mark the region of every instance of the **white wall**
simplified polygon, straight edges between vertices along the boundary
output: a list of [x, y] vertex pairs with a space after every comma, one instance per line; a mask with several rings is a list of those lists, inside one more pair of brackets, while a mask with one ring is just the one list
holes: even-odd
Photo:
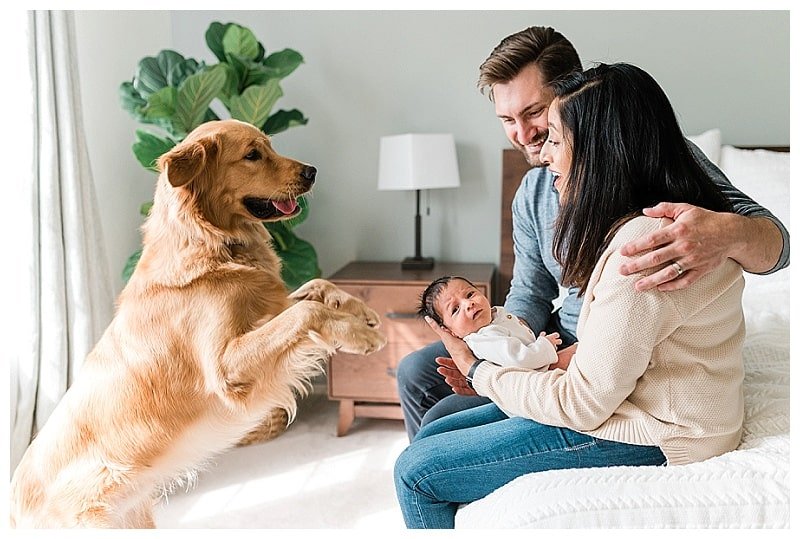
[[100, 214], [115, 293], [122, 289], [121, 272], [129, 255], [139, 247], [141, 239], [139, 231], [142, 221], [139, 211], [140, 204], [153, 198], [155, 175], [144, 170], [135, 159], [131, 150], [138, 125], [120, 105], [118, 89], [122, 81], [131, 80], [140, 59], [155, 54], [162, 48], [170, 48], [172, 41], [169, 11], [78, 11], [75, 15], [79, 77], [84, 115], [84, 122], [93, 177], [100, 208]]
[[[351, 260], [398, 260], [413, 253], [414, 194], [407, 192], [378, 192], [376, 179], [379, 136], [407, 132], [452, 132], [457, 140], [462, 188], [430, 192], [431, 215], [423, 218], [423, 254], [456, 261], [497, 262], [499, 258], [500, 154], [508, 146], [490, 103], [475, 88], [478, 66], [502, 37], [531, 25], [551, 25], [572, 40], [587, 66], [595, 61], [628, 61], [650, 71], [669, 94], [687, 134], [720, 126], [725, 144], [789, 144], [789, 12], [557, 11], [514, 12], [510, 11], [367, 11], [247, 12], [177, 11], [169, 13], [135, 12], [82, 13], [78, 16], [82, 81], [92, 87], [100, 79], [109, 84], [93, 88], [94, 98], [85, 94], [92, 158], [100, 197], [107, 197], [106, 237], [117, 246], [117, 260], [112, 257], [112, 271], [119, 272], [127, 254], [139, 243], [132, 221], [138, 221], [137, 207], [153, 187], [129, 153], [135, 127], [115, 101], [117, 84], [131, 76], [138, 59], [168, 45], [187, 56], [215, 61], [203, 37], [210, 21], [237, 22], [251, 28], [269, 52], [290, 46], [303, 54], [306, 63], [282, 83], [285, 95], [278, 103], [278, 108], [299, 108], [310, 118], [309, 124], [278, 135], [273, 142], [279, 151], [314, 164], [319, 170], [308, 221], [296, 230], [318, 250], [323, 273], [327, 275]], [[103, 31], [89, 27], [96, 23], [109, 27]]]

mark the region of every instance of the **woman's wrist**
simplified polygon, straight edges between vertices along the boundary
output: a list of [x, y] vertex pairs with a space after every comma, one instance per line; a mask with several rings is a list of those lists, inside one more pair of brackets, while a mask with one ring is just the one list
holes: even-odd
[[474, 375], [478, 366], [486, 360], [480, 359], [476, 359], [471, 366], [466, 376], [467, 383], [470, 388], [474, 389], [473, 385], [473, 381]]

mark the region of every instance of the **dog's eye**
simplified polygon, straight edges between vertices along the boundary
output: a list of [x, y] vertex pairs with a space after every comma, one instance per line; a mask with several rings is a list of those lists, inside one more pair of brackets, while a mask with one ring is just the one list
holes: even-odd
[[260, 152], [256, 149], [252, 149], [245, 157], [246, 160], [252, 160], [250, 161], [260, 160], [262, 156]]

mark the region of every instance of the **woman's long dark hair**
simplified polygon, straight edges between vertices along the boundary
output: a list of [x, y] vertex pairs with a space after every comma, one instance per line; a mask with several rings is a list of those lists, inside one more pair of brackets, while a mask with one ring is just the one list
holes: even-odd
[[571, 148], [572, 161], [555, 226], [554, 255], [563, 268], [562, 281], [564, 285], [579, 287], [581, 295], [585, 292], [593, 269], [617, 228], [624, 222], [660, 202], [684, 202], [715, 211], [731, 211], [730, 203], [696, 161], [682, 133], [669, 100], [656, 81], [643, 70], [630, 64], [619, 63], [610, 65], [602, 64], [582, 72], [572, 74], [552, 84], [564, 131], [562, 142]]

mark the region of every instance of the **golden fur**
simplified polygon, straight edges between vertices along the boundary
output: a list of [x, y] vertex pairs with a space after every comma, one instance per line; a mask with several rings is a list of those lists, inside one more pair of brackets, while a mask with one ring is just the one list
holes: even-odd
[[281, 220], [297, 213], [295, 198], [311, 189], [316, 169], [277, 154], [264, 134], [249, 124], [227, 120], [205, 123], [159, 160], [160, 173], [151, 213], [143, 227], [143, 252], [135, 272], [119, 297], [114, 319], [85, 361], [77, 379], [29, 447], [14, 474], [11, 487], [11, 524], [16, 527], [154, 527], [152, 508], [160, 493], [182, 478], [189, 477], [212, 455], [232, 446], [278, 406], [294, 415], [296, 392], [305, 390], [308, 380], [337, 349], [361, 355], [376, 351], [385, 344], [376, 313], [327, 281], [316, 279], [289, 296], [280, 276], [280, 263], [261, 220]]

